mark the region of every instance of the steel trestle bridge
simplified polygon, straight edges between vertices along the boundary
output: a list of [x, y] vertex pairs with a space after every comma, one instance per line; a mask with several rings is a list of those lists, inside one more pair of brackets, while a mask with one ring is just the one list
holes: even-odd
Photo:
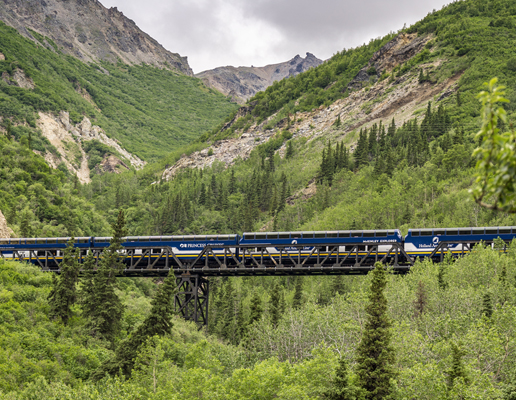
[[[161, 245], [144, 245], [136, 247], [126, 248], [120, 252], [120, 256], [126, 267], [123, 271], [123, 276], [166, 276], [171, 268], [174, 271], [178, 290], [175, 299], [176, 311], [186, 319], [194, 321], [201, 326], [206, 325], [208, 320], [209, 288], [208, 277], [224, 276], [347, 275], [363, 275], [373, 269], [376, 262], [384, 263], [393, 273], [407, 273], [414, 264], [417, 258], [428, 258], [435, 262], [441, 262], [446, 254], [451, 251], [453, 256], [461, 256], [470, 252], [474, 245], [482, 241], [465, 241], [441, 242], [426, 255], [410, 255], [404, 248], [403, 243], [371, 244], [365, 246], [363, 242], [346, 243], [345, 250], [334, 243], [305, 243], [301, 246], [275, 244], [273, 248], [265, 246], [235, 244], [213, 247], [208, 244], [193, 257], [185, 257], [170, 246]], [[7, 251], [0, 249], [0, 255], [3, 259], [30, 262], [38, 266], [44, 271], [60, 273], [63, 246], [49, 247], [48, 245], [40, 248], [34, 245], [29, 249]], [[92, 252], [97, 263], [102, 256], [102, 248], [80, 249], [78, 262], [83, 263], [88, 252]]]

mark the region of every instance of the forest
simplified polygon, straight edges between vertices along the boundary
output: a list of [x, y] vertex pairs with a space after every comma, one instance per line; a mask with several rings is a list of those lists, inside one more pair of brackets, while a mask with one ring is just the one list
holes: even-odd
[[[410, 75], [434, 84], [461, 73], [455, 94], [430, 101], [403, 123], [390, 118], [344, 135], [339, 118], [328, 135], [311, 139], [297, 136], [277, 123], [300, 112], [328, 105], [351, 94], [348, 84], [376, 51], [395, 36], [391, 34], [354, 49], [344, 49], [317, 68], [278, 82], [251, 100], [253, 111], [237, 120], [229, 129], [221, 129], [236, 116], [236, 106], [194, 79], [144, 65], [86, 64], [60, 53], [46, 37], [34, 44], [0, 23], [1, 72], [11, 74], [18, 67], [34, 80], [38, 89], [31, 92], [0, 81], [0, 209], [17, 235], [28, 237], [113, 236], [112, 245], [94, 274], [90, 260], [81, 273], [70, 248], [67, 257], [69, 268], [58, 276], [43, 273], [33, 266], [0, 259], [0, 399], [378, 399], [516, 399], [516, 245], [477, 246], [471, 254], [439, 264], [418, 261], [406, 276], [378, 266], [366, 276], [210, 278], [209, 326], [201, 330], [173, 313], [174, 278], [131, 278], [120, 276], [117, 236], [132, 235], [239, 233], [250, 231], [331, 230], [400, 228], [405, 235], [408, 228], [515, 225], [513, 175], [500, 174], [500, 169], [515, 171], [513, 152], [516, 96], [516, 5], [511, 0], [465, 0], [433, 12], [403, 32], [432, 37], [420, 54], [389, 73], [371, 70], [366, 89], [378, 82]], [[37, 113], [67, 110], [75, 124], [86, 115], [131, 151], [151, 162], [140, 171], [92, 174], [92, 183], [83, 185], [63, 164], [53, 170], [37, 151], [57, 152], [35, 127]], [[161, 172], [185, 154], [211, 146], [216, 140], [241, 135], [250, 125], [268, 119], [273, 138], [254, 149], [249, 158], [228, 167], [221, 162], [204, 169], [184, 169], [166, 182]], [[85, 148], [93, 168], [108, 150], [93, 141]], [[368, 359], [379, 360], [378, 384], [373, 388], [367, 378]], [[431, 74], [418, 66], [427, 61], [442, 62]], [[83, 87], [90, 95], [95, 105], [80, 95]], [[375, 340], [382, 342], [381, 351], [374, 347]], [[487, 158], [493, 150], [499, 158]]]

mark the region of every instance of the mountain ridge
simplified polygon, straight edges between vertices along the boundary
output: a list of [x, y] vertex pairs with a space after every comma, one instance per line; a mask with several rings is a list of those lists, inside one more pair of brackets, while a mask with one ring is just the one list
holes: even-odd
[[321, 64], [324, 62], [307, 51], [305, 59], [298, 55], [287, 61], [279, 63], [271, 64], [261, 67], [249, 67], [241, 66], [239, 67], [227, 66], [218, 67], [214, 69], [200, 72], [194, 75], [203, 80], [206, 86], [213, 88], [230, 97], [239, 104], [243, 104], [258, 92], [263, 90], [270, 86], [275, 82], [291, 76], [295, 76]]
[[[161, 68], [176, 70], [191, 77], [193, 72], [188, 64], [187, 58], [167, 50], [154, 39], [139, 28], [134, 21], [128, 18], [115, 7], [108, 9], [97, 0], [59, 1], [53, 0], [4, 0], [0, 5], [0, 20], [15, 28], [24, 36], [37, 42], [35, 35], [39, 34], [47, 37], [56, 43], [60, 50], [85, 62], [102, 60], [112, 62], [122, 61], [128, 64], [136, 64], [145, 63]], [[55, 50], [50, 42], [46, 46]]]

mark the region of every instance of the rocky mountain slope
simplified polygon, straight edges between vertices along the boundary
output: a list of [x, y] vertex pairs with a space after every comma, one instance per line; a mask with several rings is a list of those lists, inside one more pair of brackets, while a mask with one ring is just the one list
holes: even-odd
[[[59, 50], [78, 58], [83, 61], [100, 60], [115, 62], [119, 59], [128, 64], [136, 64], [145, 63], [159, 67], [177, 70], [187, 75], [193, 75], [186, 58], [166, 50], [154, 39], [139, 29], [137, 25], [116, 8], [107, 9], [98, 0], [57, 1], [59, 0], [5, 0], [0, 3], [0, 20], [15, 28], [23, 35], [35, 41], [34, 31], [49, 38], [57, 44]], [[51, 43], [47, 43], [48, 48], [53, 48]]]
[[[183, 157], [176, 163], [165, 170], [162, 178], [168, 180], [178, 171], [184, 168], [206, 168], [217, 162], [222, 162], [228, 166], [233, 164], [237, 159], [247, 159], [253, 149], [268, 141], [281, 131], [288, 130], [294, 139], [304, 137], [309, 141], [322, 136], [336, 140], [343, 140], [353, 148], [357, 138], [356, 131], [363, 127], [368, 127], [380, 121], [386, 123], [395, 118], [396, 125], [400, 126], [418, 114], [424, 116], [417, 111], [423, 109], [428, 101], [439, 103], [457, 91], [457, 82], [461, 75], [460, 73], [439, 83], [419, 82], [418, 69], [395, 79], [379, 79], [381, 74], [392, 74], [394, 69], [405, 63], [423, 51], [427, 43], [432, 39], [431, 35], [419, 37], [415, 34], [402, 33], [390, 41], [374, 54], [364, 67], [358, 72], [348, 86], [352, 92], [347, 98], [340, 99], [328, 106], [322, 106], [311, 111], [298, 112], [289, 117], [290, 123], [286, 118], [278, 120], [271, 130], [271, 121], [276, 121], [276, 114], [241, 131], [239, 136], [213, 142], [210, 147]], [[222, 130], [229, 130], [238, 120], [252, 114], [254, 104], [241, 108], [234, 119], [224, 126]], [[419, 66], [429, 74], [437, 69], [446, 60], [438, 59]], [[377, 71], [372, 79], [368, 72], [372, 67]], [[285, 148], [284, 144], [278, 151], [283, 155]], [[339, 128], [334, 126], [339, 119]], [[371, 79], [376, 81], [371, 85]]]
[[235, 67], [231, 66], [219, 67], [215, 69], [201, 72], [194, 76], [201, 78], [206, 85], [213, 88], [230, 97], [235, 101], [242, 104], [248, 99], [254, 96], [257, 92], [262, 91], [277, 81], [288, 77], [297, 75], [321, 64], [323, 62], [311, 53], [306, 53], [305, 59], [298, 55], [286, 62], [268, 65], [263, 67]]

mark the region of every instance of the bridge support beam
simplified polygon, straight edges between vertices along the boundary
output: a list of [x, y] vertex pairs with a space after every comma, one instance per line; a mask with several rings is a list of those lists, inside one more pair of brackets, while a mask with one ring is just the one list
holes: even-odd
[[175, 309], [184, 319], [193, 321], [199, 325], [199, 327], [206, 326], [208, 322], [209, 281], [201, 275], [196, 275], [184, 274], [176, 278], [177, 289], [177, 293], [175, 297]]

